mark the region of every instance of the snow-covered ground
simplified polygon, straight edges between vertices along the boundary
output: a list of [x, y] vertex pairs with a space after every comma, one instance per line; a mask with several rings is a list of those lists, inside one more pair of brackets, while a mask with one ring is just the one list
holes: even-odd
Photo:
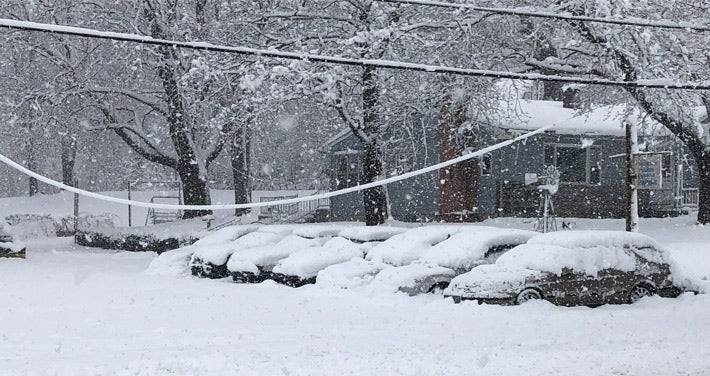
[[[269, 282], [251, 285], [181, 276], [164, 276], [145, 273], [155, 254], [105, 251], [74, 246], [68, 238], [27, 240], [27, 260], [0, 259], [0, 374], [5, 375], [333, 375], [395, 374], [410, 375], [710, 375], [710, 295], [684, 295], [677, 299], [646, 298], [636, 305], [564, 308], [537, 301], [513, 307], [478, 305], [472, 301], [458, 304], [434, 295], [413, 296], [364, 288], [347, 290], [317, 284], [294, 289]], [[668, 219], [641, 220], [641, 230], [669, 248], [672, 256], [689, 276], [705, 283], [710, 272], [710, 228], [693, 226], [691, 216]], [[574, 220], [576, 229], [621, 229], [622, 220]], [[529, 220], [505, 219], [486, 221], [488, 225], [530, 229]]]

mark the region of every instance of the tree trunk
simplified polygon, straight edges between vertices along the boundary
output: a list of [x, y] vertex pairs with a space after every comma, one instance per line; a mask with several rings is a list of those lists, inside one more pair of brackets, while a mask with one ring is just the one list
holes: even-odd
[[710, 224], [710, 153], [706, 152], [701, 155], [693, 156], [698, 166], [699, 179], [698, 216], [697, 221], [701, 224]]
[[[365, 151], [362, 158], [363, 178], [363, 183], [367, 183], [375, 181], [380, 178], [382, 171], [382, 162], [379, 147], [377, 140], [380, 130], [379, 118], [377, 109], [379, 93], [378, 89], [376, 85], [375, 68], [365, 66], [362, 77], [363, 89], [363, 130], [369, 139], [361, 140]], [[387, 198], [383, 187], [368, 188], [363, 193], [365, 216], [365, 221], [367, 226], [374, 226], [384, 223], [387, 217]]]
[[[251, 189], [249, 180], [250, 166], [250, 148], [251, 144], [249, 128], [250, 123], [245, 126], [236, 128], [231, 145], [230, 159], [232, 171], [234, 187], [234, 194], [235, 204], [250, 203]], [[235, 216], [245, 215], [250, 209], [235, 209]]]
[[[387, 217], [387, 202], [386, 193], [383, 186], [371, 188], [365, 190], [363, 195], [364, 199], [365, 221], [367, 226], [374, 226], [384, 223]], [[376, 180], [381, 176], [382, 170], [382, 165], [379, 153], [379, 147], [373, 143], [368, 143], [364, 145], [363, 164], [363, 178], [364, 182], [371, 182]]]
[[[189, 120], [184, 116], [185, 112], [174, 71], [173, 65], [177, 58], [174, 50], [169, 47], [160, 47], [162, 57], [158, 71], [159, 77], [161, 78], [168, 106], [167, 120], [169, 125], [170, 134], [177, 156], [177, 171], [183, 184], [185, 205], [203, 205], [211, 203], [206, 180], [200, 167], [186, 124]], [[209, 214], [208, 210], [185, 210], [183, 218], [194, 218]]]
[[61, 151], [61, 159], [62, 179], [62, 183], [66, 185], [72, 185], [74, 181], [74, 170], [76, 155], [76, 141], [73, 137], [73, 135], [68, 135], [62, 140]]
[[[37, 164], [36, 160], [34, 139], [32, 131], [34, 131], [30, 125], [28, 134], [29, 134], [27, 146], [27, 167], [33, 171], [37, 171]], [[30, 197], [37, 195], [39, 193], [39, 189], [38, 180], [33, 177], [29, 177], [29, 183], [28, 192]]]

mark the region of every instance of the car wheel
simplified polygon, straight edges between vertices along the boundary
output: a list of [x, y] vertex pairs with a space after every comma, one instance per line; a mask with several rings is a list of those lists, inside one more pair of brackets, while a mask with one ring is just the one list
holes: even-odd
[[430, 293], [435, 294], [442, 295], [444, 290], [448, 287], [449, 283], [450, 282], [441, 281], [443, 282], [438, 282], [434, 284], [429, 288], [427, 292]]
[[537, 289], [531, 288], [527, 288], [523, 290], [516, 296], [515, 302], [518, 306], [519, 305], [526, 302], [530, 300], [538, 300], [542, 299], [542, 295], [541, 294]]
[[638, 301], [642, 298], [647, 296], [651, 296], [655, 294], [655, 291], [648, 284], [640, 283], [631, 288], [629, 295], [628, 302], [632, 304]]

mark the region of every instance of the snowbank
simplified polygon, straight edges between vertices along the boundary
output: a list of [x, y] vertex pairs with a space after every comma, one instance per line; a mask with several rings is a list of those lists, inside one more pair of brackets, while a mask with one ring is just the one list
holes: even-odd
[[172, 276], [189, 275], [190, 271], [189, 262], [192, 255], [196, 249], [194, 245], [190, 245], [173, 250], [161, 253], [159, 256], [152, 260], [145, 272], [146, 274], [153, 275], [161, 275]]

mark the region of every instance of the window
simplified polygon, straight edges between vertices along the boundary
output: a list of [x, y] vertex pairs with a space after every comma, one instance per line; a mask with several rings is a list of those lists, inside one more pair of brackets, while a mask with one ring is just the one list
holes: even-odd
[[335, 159], [335, 171], [336, 189], [340, 189], [352, 187], [359, 184], [361, 175], [361, 170], [360, 153], [345, 153], [343, 154], [336, 154]]
[[563, 145], [547, 144], [544, 151], [545, 167], [550, 166], [555, 166], [560, 173], [560, 181], [571, 183], [601, 184], [601, 148], [592, 146], [584, 149], [577, 145]]
[[479, 164], [482, 177], [483, 176], [487, 176], [491, 175], [492, 169], [492, 157], [490, 153], [487, 153], [481, 157]]

